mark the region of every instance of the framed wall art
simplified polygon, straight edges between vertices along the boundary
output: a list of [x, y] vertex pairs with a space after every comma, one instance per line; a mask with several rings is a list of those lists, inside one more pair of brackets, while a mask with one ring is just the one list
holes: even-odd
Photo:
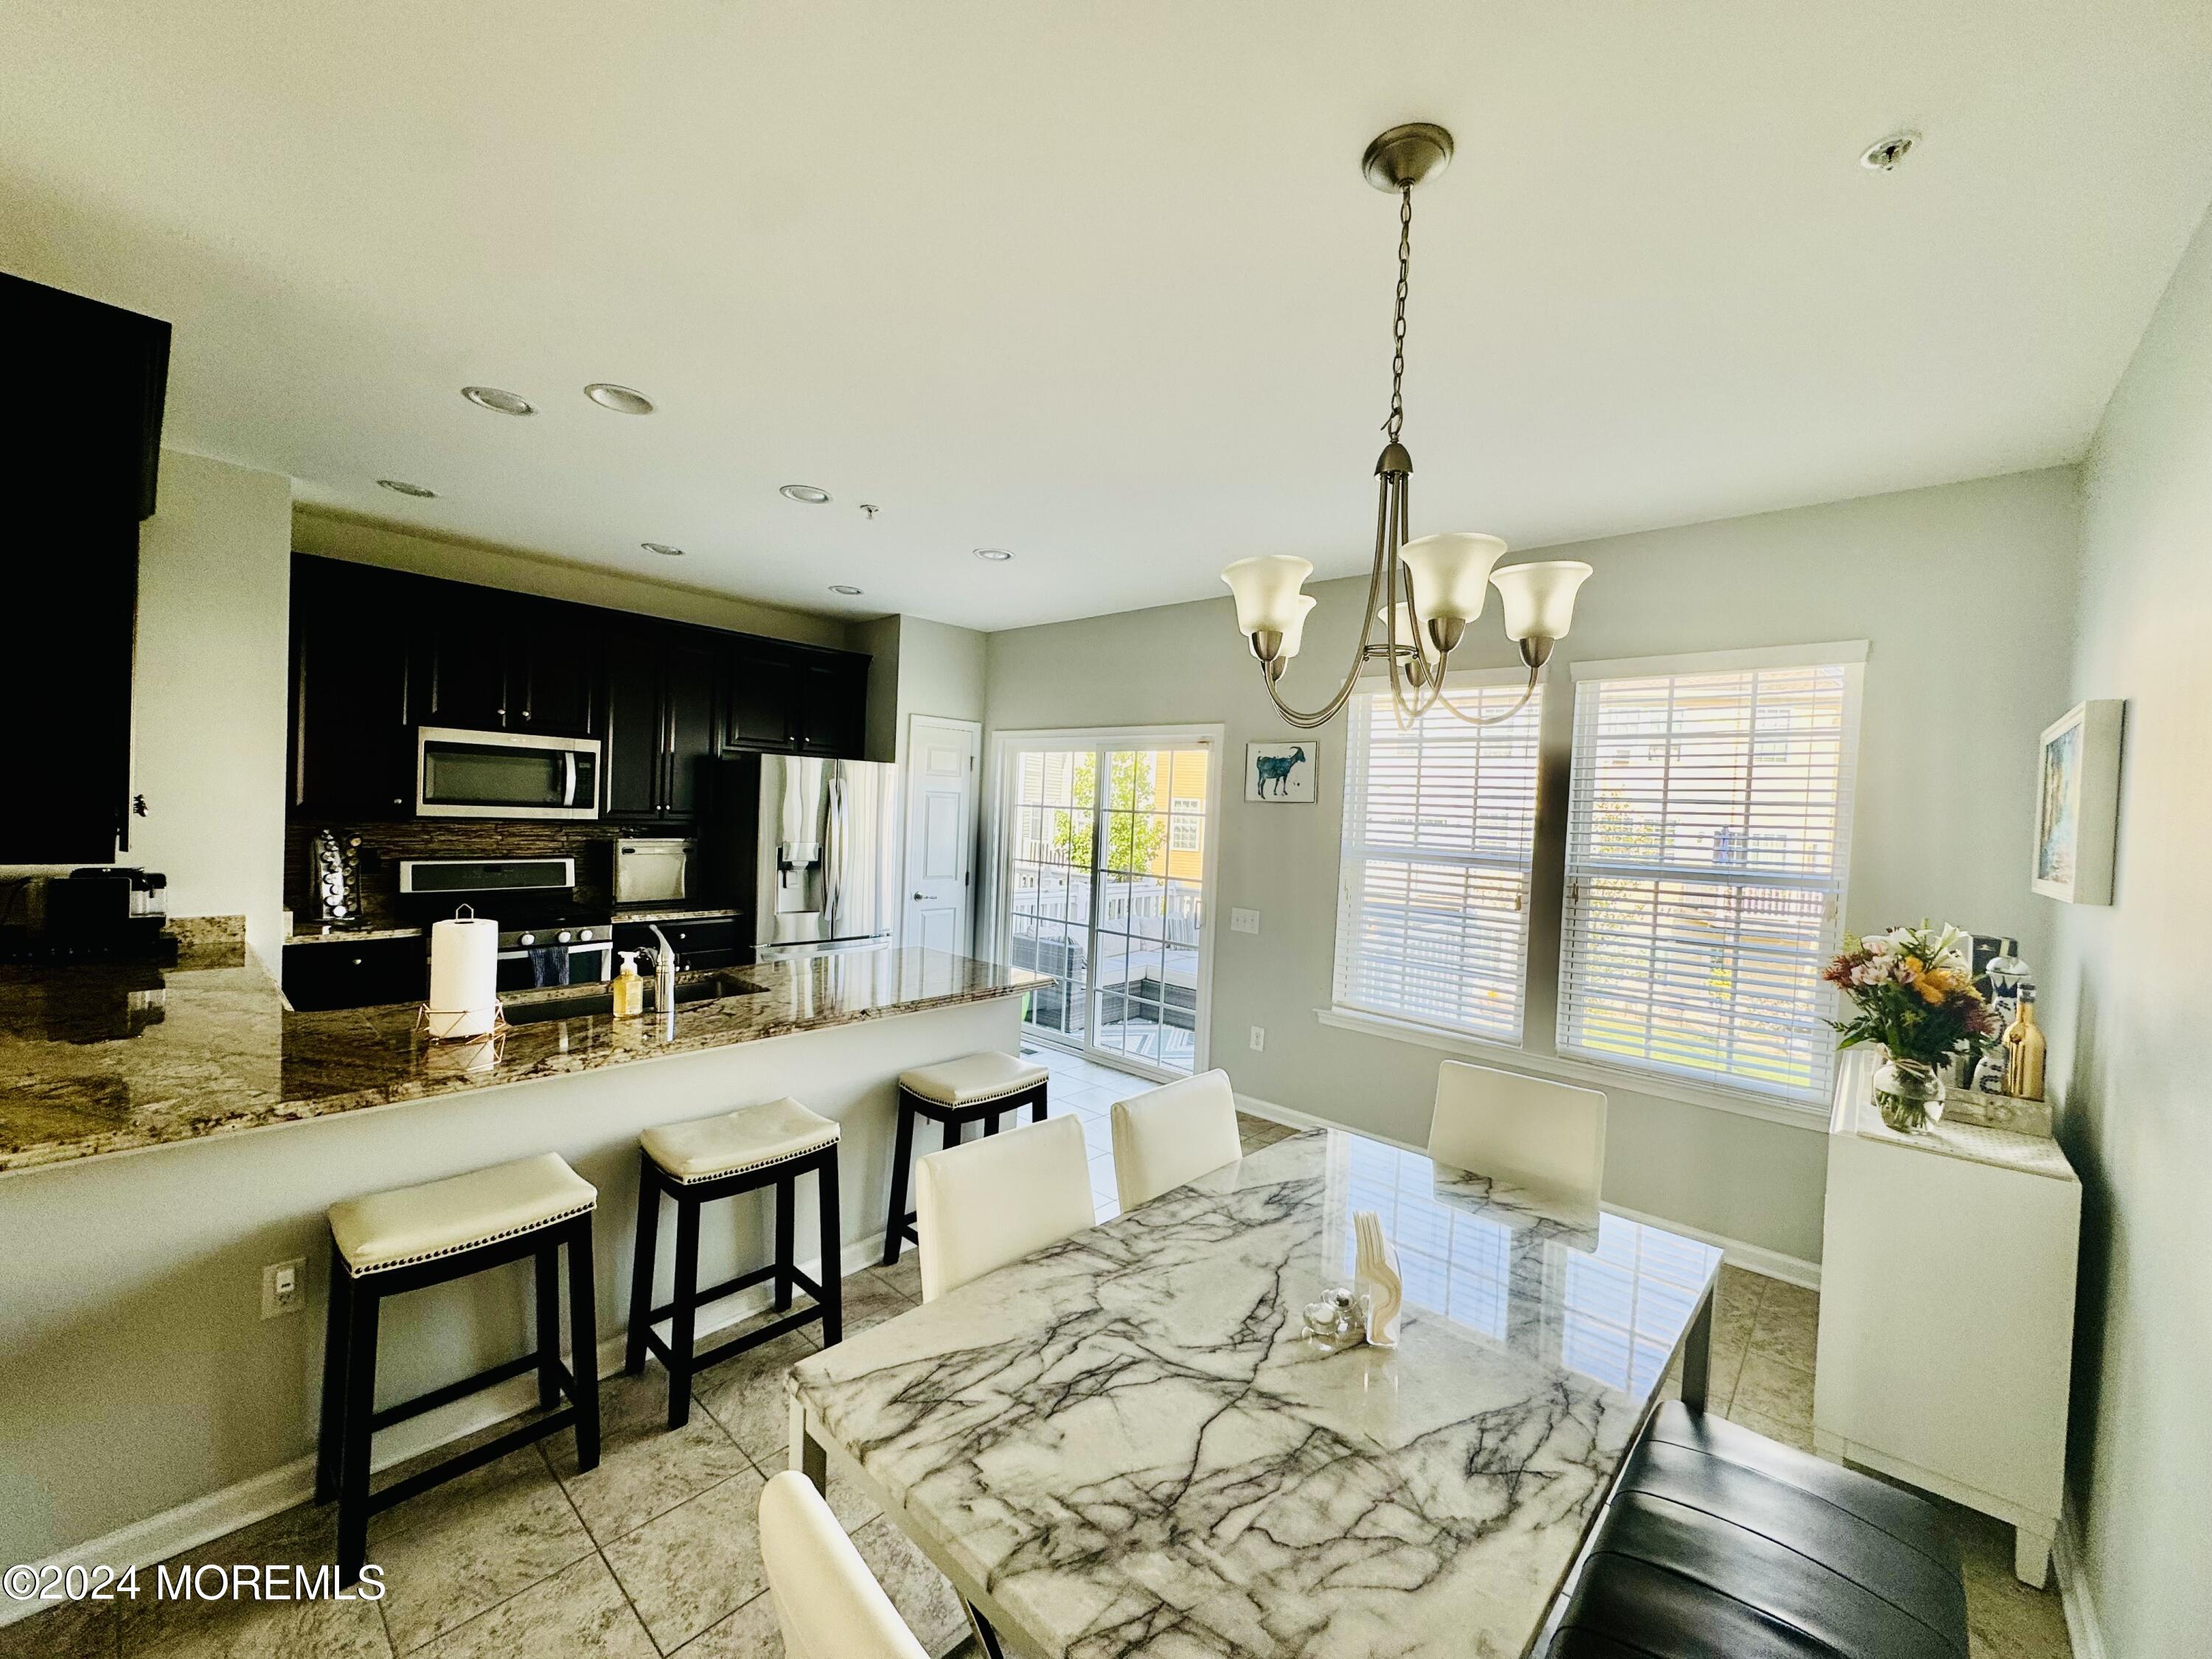
[[1247, 746], [1244, 799], [1250, 802], [1282, 803], [1311, 803], [1316, 799], [1318, 744], [1311, 738], [1288, 744], [1250, 743]]
[[2045, 730], [2041, 736], [2032, 887], [2036, 893], [2067, 902], [2106, 904], [2112, 902], [2124, 700], [2083, 702]]

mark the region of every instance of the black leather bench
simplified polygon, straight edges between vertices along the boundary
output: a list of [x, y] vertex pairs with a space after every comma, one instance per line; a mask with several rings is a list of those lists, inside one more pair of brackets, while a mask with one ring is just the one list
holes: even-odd
[[1597, 1530], [1552, 1650], [1553, 1659], [1952, 1659], [1969, 1652], [1959, 1548], [1938, 1512], [1923, 1499], [1675, 1402], [1662, 1406], [1632, 1457]]

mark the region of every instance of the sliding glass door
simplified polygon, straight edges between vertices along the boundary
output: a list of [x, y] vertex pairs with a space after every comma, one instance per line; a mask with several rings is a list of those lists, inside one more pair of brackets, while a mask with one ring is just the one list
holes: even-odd
[[1028, 1033], [1148, 1076], [1188, 1076], [1202, 1066], [1211, 949], [1205, 925], [1212, 869], [1218, 744], [1208, 732], [1124, 734], [1059, 733], [1002, 738], [1001, 866], [999, 873], [1003, 950], [1012, 964], [1050, 975], [1053, 985], [1031, 994], [1024, 1014]]

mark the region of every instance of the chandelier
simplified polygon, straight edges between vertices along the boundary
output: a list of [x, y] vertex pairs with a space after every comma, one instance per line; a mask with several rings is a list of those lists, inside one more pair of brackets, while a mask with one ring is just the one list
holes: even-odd
[[[1317, 600], [1301, 591], [1314, 566], [1306, 559], [1279, 553], [1249, 557], [1228, 565], [1221, 577], [1235, 596], [1238, 626], [1260, 664], [1267, 692], [1285, 720], [1299, 729], [1320, 727], [1342, 710], [1369, 661], [1383, 663], [1399, 723], [1404, 726], [1439, 705], [1472, 725], [1497, 725], [1525, 708], [1554, 644], [1569, 632], [1576, 595], [1592, 567], [1573, 560], [1527, 562], [1498, 568], [1507, 544], [1490, 534], [1454, 532], [1408, 539], [1408, 483], [1413, 464], [1401, 438], [1413, 191], [1449, 161], [1454, 141], [1441, 126], [1419, 122], [1386, 131], [1367, 148], [1362, 167], [1371, 185], [1400, 196], [1398, 262], [1387, 441], [1376, 466], [1379, 484], [1375, 546], [1361, 635], [1350, 669], [1334, 695], [1317, 710], [1300, 711], [1284, 702], [1278, 683], [1300, 647], [1304, 627]], [[1468, 713], [1443, 693], [1450, 658], [1482, 611], [1491, 586], [1500, 594], [1505, 630], [1528, 669], [1528, 684], [1513, 708], [1486, 717]]]

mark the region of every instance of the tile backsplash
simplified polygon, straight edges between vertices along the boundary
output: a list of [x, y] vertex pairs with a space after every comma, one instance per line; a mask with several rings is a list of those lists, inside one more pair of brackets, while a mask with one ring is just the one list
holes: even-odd
[[284, 890], [296, 927], [304, 930], [318, 924], [322, 915], [312, 872], [312, 844], [317, 831], [328, 827], [343, 842], [349, 836], [361, 838], [360, 878], [362, 923], [370, 927], [403, 925], [417, 919], [401, 913], [398, 904], [398, 862], [401, 859], [571, 857], [576, 860], [576, 897], [580, 909], [611, 908], [614, 842], [630, 830], [613, 824], [502, 820], [352, 823], [292, 822], [287, 825]]

